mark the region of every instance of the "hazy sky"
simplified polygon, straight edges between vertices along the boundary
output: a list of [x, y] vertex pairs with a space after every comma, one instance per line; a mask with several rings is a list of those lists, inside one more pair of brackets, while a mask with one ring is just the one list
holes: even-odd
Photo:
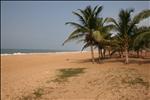
[[[104, 9], [102, 11], [101, 16], [106, 17], [112, 17], [116, 18], [120, 9], [123, 8], [135, 8], [135, 14], [138, 12], [142, 11], [144, 9], [150, 9], [150, 2], [148, 1], [124, 1], [126, 2], [120, 1], [104, 1], [106, 2], [100, 1], [48, 1], [2, 1], [1, 4], [1, 44], [2, 48], [14, 48], [35, 49], [55, 49], [80, 50], [82, 46], [80, 45], [82, 44], [76, 44], [76, 42], [77, 41], [68, 43], [64, 46], [61, 45], [66, 38], [68, 37], [69, 33], [73, 31], [73, 29], [71, 26], [65, 25], [66, 22], [71, 21], [78, 21], [77, 17], [72, 14], [72, 11], [75, 11], [80, 8], [80, 9], [84, 9], [86, 6], [90, 5], [93, 7], [97, 5], [103, 5]], [[150, 24], [149, 20], [144, 22], [147, 24]]]

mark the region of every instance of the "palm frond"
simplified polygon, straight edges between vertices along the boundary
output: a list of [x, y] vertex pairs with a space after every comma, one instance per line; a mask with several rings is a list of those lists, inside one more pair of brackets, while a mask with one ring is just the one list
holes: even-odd
[[80, 22], [84, 25], [86, 24], [86, 22], [83, 16], [76, 12], [72, 12], [73, 14], [79, 17]]
[[81, 38], [83, 39], [78, 40], [76, 43], [86, 42], [85, 41], [85, 39]]
[[71, 40], [75, 40], [74, 39], [83, 37], [85, 35], [84, 32], [81, 31], [81, 29], [76, 29], [76, 30], [72, 32], [69, 36], [63, 43], [63, 45], [69, 41]]
[[149, 17], [150, 17], [150, 10], [148, 9], [146, 10], [144, 10], [135, 16], [134, 17], [130, 24], [128, 31], [128, 33], [134, 28], [136, 24], [137, 24], [141, 21]]
[[101, 6], [97, 8], [95, 15], [97, 17], [99, 15], [103, 8], [103, 6]]
[[112, 24], [108, 25], [107, 24], [104, 28], [104, 30], [110, 31], [113, 30], [113, 31], [117, 31], [116, 26]]
[[91, 45], [91, 43], [90, 42], [86, 42], [86, 44], [82, 47], [81, 51], [82, 51]]
[[149, 16], [150, 18], [150, 9], [147, 9], [142, 11], [133, 18], [133, 22], [131, 23], [137, 24], [144, 19], [148, 18]]
[[66, 22], [65, 24], [67, 25], [68, 24], [75, 27], [76, 28], [80, 28], [87, 29], [85, 27], [77, 23], [73, 22]]
[[93, 12], [93, 14], [96, 10], [98, 6], [98, 5], [94, 7]]
[[[143, 33], [142, 33], [138, 35], [137, 36], [134, 40], [133, 46], [135, 47], [133, 48], [138, 48], [136, 47], [141, 48], [147, 45], [148, 44], [150, 44], [150, 31], [148, 31]], [[150, 48], [149, 46], [148, 48]]]
[[104, 19], [102, 25], [103, 25], [109, 21], [109, 18], [108, 17]]
[[115, 21], [116, 20], [112, 18], [108, 18], [107, 21], [108, 22], [106, 23], [111, 22], [115, 25], [116, 25], [116, 29], [119, 30], [120, 30], [120, 28], [119, 24]]

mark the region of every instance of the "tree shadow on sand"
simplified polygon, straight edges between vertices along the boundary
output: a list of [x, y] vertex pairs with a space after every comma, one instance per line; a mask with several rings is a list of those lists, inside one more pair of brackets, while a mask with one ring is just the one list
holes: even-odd
[[[98, 64], [111, 63], [124, 63], [125, 59], [124, 61], [124, 58], [115, 57], [113, 58], [108, 58], [107, 56], [107, 58], [99, 60], [98, 58], [95, 58], [95, 63]], [[129, 64], [140, 64], [138, 65], [145, 64], [150, 64], [150, 58], [130, 58], [129, 60]], [[69, 62], [73, 63], [92, 63], [92, 59], [74, 59]]]

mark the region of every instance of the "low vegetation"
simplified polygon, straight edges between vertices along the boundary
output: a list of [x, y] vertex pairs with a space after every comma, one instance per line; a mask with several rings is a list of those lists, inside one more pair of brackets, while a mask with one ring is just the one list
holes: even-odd
[[42, 88], [38, 88], [36, 89], [35, 89], [33, 93], [25, 95], [23, 95], [23, 96], [18, 99], [20, 100], [40, 100], [41, 96], [44, 95], [44, 89]]
[[[71, 84], [76, 87], [77, 87], [80, 85], [82, 88], [82, 86], [86, 88], [86, 91], [93, 93], [91, 90], [95, 90], [97, 91], [95, 94], [95, 100], [98, 100], [105, 97], [105, 95], [111, 95], [115, 98], [120, 98], [117, 100], [131, 100], [132, 97], [132, 100], [142, 100], [140, 99], [136, 99], [139, 97], [143, 98], [147, 98], [148, 97], [144, 97], [148, 92], [150, 83], [148, 81], [138, 70], [134, 68], [129, 68], [121, 67], [119, 68], [111, 68], [103, 72], [99, 71], [96, 71], [95, 75], [93, 78], [89, 78], [85, 79], [85, 77], [87, 77], [93, 75], [92, 73], [85, 74], [89, 76], [84, 76], [81, 78], [72, 80], [74, 81], [68, 81], [69, 78], [77, 76], [80, 74], [85, 72], [85, 68], [69, 68], [59, 69], [55, 79], [51, 81], [53, 83], [51, 84], [47, 84], [47, 86], [45, 87], [41, 87], [36, 89], [31, 93], [27, 95], [22, 96], [20, 100], [41, 100], [41, 99], [45, 100], [45, 98], [51, 98], [54, 96], [50, 94], [56, 93], [59, 96], [57, 97], [61, 96], [56, 92], [60, 91], [64, 91], [69, 93], [70, 91], [65, 88], [69, 85], [61, 84], [67, 81], [67, 84]], [[135, 92], [142, 95], [143, 96], [137, 95], [132, 95], [132, 92]], [[72, 83], [80, 81], [81, 81], [81, 84], [74, 84]], [[75, 87], [72, 91], [78, 91]], [[57, 86], [58, 87], [53, 87], [54, 85], [55, 83]], [[45, 97], [49, 95], [51, 97]], [[63, 89], [61, 88], [63, 85]], [[85, 91], [84, 88], [83, 91]], [[50, 100], [52, 99], [47, 99]]]
[[84, 73], [84, 69], [86, 68], [68, 68], [64, 69], [60, 69], [58, 74], [56, 78], [53, 80], [51, 81], [56, 82], [61, 82], [68, 81], [66, 80], [70, 77], [76, 76], [82, 73]]
[[148, 81], [144, 81], [142, 78], [138, 77], [137, 77], [133, 79], [126, 79], [128, 80], [123, 79], [122, 82], [123, 83], [125, 83], [131, 85], [137, 85], [138, 84], [144, 86], [147, 90], [149, 87], [149, 82]]
[[41, 88], [37, 88], [39, 89], [36, 89], [33, 93], [35, 97], [36, 98], [40, 98], [43, 94], [44, 90]]
[[[51, 81], [53, 82], [58, 82], [58, 83], [67, 81], [68, 78], [76, 76], [82, 73], [84, 73], [85, 68], [64, 68], [66, 69], [62, 69], [58, 70], [59, 72], [55, 79]], [[19, 97], [19, 100], [41, 100], [39, 99], [43, 96], [41, 95], [44, 95], [44, 86], [43, 88], [41, 87], [36, 89], [33, 91], [33, 93], [26, 95], [21, 96], [23, 97]], [[50, 81], [46, 82], [49, 83]]]

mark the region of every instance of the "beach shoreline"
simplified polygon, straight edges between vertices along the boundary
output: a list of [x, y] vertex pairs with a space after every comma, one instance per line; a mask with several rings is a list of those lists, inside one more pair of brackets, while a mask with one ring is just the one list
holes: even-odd
[[[86, 100], [92, 98], [91, 100], [94, 100], [96, 93], [97, 93], [101, 92], [97, 88], [88, 84], [88, 81], [97, 80], [94, 78], [105, 78], [107, 74], [110, 70], [114, 69], [114, 70], [122, 68], [123, 69], [133, 69], [137, 70], [140, 74], [144, 75], [145, 80], [146, 78], [148, 81], [150, 76], [149, 72], [150, 68], [149, 69], [150, 62], [149, 64], [149, 59], [144, 59], [142, 64], [138, 63], [133, 60], [130, 64], [127, 65], [123, 63], [125, 59], [115, 58], [103, 60], [104, 61], [100, 64], [98, 63], [92, 64], [91, 59], [91, 52], [82, 52], [82, 54], [79, 50], [79, 52], [48, 53], [41, 54], [23, 55], [1, 56], [1, 100], [14, 100], [14, 98], [21, 97], [26, 95], [31, 94], [35, 91], [34, 90], [40, 87], [44, 87], [45, 92], [46, 91], [53, 91], [52, 93], [47, 95], [42, 96], [50, 99], [54, 99], [55, 97], [59, 98], [55, 100], [66, 98], [68, 100], [81, 99]], [[68, 81], [65, 86], [63, 84], [47, 83], [47, 81], [53, 80], [57, 75], [57, 70], [61, 69], [65, 69], [63, 68], [84, 68], [86, 69], [85, 74], [82, 74], [77, 77], [76, 77], [71, 78], [69, 83]], [[88, 88], [94, 89], [93, 91], [84, 89], [84, 85]], [[97, 52], [95, 52], [95, 58], [99, 57], [98, 56]], [[107, 88], [107, 85], [100, 84], [104, 87], [105, 88]], [[136, 96], [141, 93], [141, 92], [136, 93], [138, 94], [134, 94], [134, 96]], [[113, 95], [112, 97], [110, 96], [109, 100], [113, 100]], [[47, 89], [47, 88], [54, 88], [51, 90]], [[61, 91], [68, 91], [67, 93], [63, 92]], [[62, 90], [61, 87], [65, 87]], [[104, 90], [103, 90], [103, 92], [108, 92]], [[79, 92], [81, 94], [75, 94]], [[80, 84], [76, 83], [80, 82]], [[75, 93], [72, 91], [76, 91]]]
[[11, 53], [6, 53], [0, 54], [0, 56], [9, 56], [22, 55], [40, 55], [47, 54], [45, 55], [50, 54], [58, 54], [71, 53], [77, 53], [88, 52], [90, 51], [64, 51], [60, 52], [52, 52], [38, 53], [25, 53], [19, 52], [13, 53], [9, 54]]

